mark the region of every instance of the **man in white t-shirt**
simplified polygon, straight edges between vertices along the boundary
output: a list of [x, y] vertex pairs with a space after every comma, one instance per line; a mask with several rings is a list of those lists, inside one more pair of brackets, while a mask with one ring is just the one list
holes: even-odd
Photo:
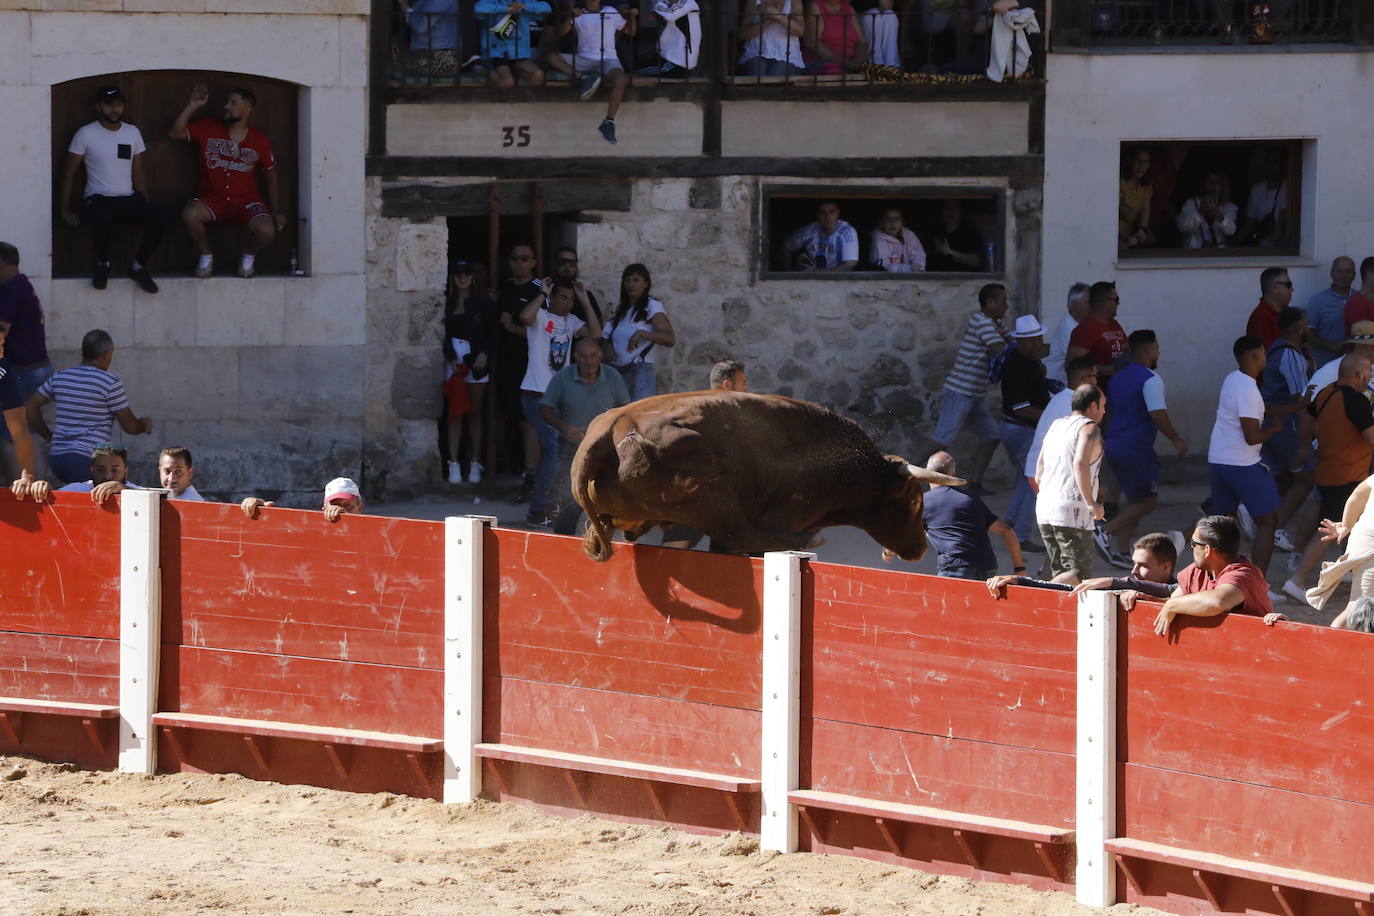
[[1258, 383], [1266, 363], [1266, 350], [1259, 338], [1247, 335], [1236, 340], [1232, 349], [1239, 368], [1227, 376], [1223, 382], [1208, 452], [1213, 510], [1218, 515], [1234, 515], [1242, 504], [1254, 518], [1255, 528], [1252, 545], [1252, 561], [1264, 574], [1272, 554], [1280, 496], [1275, 480], [1260, 461], [1262, 444], [1283, 429], [1280, 419], [1265, 421], [1265, 405]]
[[163, 234], [166, 222], [163, 213], [147, 200], [143, 158], [146, 147], [139, 128], [123, 121], [125, 102], [122, 92], [117, 86], [109, 85], [98, 89], [94, 106], [98, 118], [76, 131], [67, 151], [60, 204], [62, 218], [72, 228], [79, 226], [79, 218], [72, 206], [72, 195], [77, 171], [85, 164], [86, 186], [82, 196], [92, 239], [95, 261], [92, 278], [93, 288], [105, 289], [109, 278], [112, 229], [115, 224], [138, 227], [143, 233], [129, 274], [145, 292], [156, 293], [158, 289], [146, 266]]
[[204, 497], [191, 485], [194, 472], [192, 455], [188, 449], [180, 446], [174, 446], [163, 449], [159, 456], [159, 474], [161, 486], [171, 491], [169, 498], [179, 500], [204, 501]]
[[1048, 378], [1067, 383], [1070, 388], [1075, 387], [1066, 377], [1065, 365], [1072, 332], [1088, 313], [1090, 306], [1089, 296], [1090, 286], [1086, 283], [1076, 281], [1068, 292], [1067, 311], [1060, 319], [1051, 338], [1049, 355], [1044, 361]]
[[624, 16], [617, 9], [603, 7], [601, 0], [584, 0], [586, 8], [575, 8], [558, 30], [558, 37], [566, 36], [571, 30], [576, 30], [577, 48], [571, 62], [561, 53], [549, 52], [548, 63], [551, 68], [575, 77], [575, 86], [582, 101], [590, 100], [605, 78], [611, 81], [612, 91], [606, 115], [597, 129], [608, 143], [617, 144], [614, 119], [623, 98], [627, 78], [616, 51], [616, 37], [620, 32], [631, 38], [636, 34], [638, 9], [630, 8]]
[[552, 524], [550, 497], [558, 474], [560, 458], [560, 435], [541, 415], [540, 403], [554, 374], [571, 363], [572, 344], [575, 337], [584, 336], [600, 339], [601, 327], [593, 312], [586, 322], [572, 314], [576, 293], [573, 282], [545, 277], [542, 281], [543, 289], [526, 304], [520, 314], [520, 320], [527, 330], [528, 360], [526, 372], [521, 385], [521, 401], [524, 417], [534, 428], [539, 438], [541, 449], [527, 516], [527, 522], [546, 527]]

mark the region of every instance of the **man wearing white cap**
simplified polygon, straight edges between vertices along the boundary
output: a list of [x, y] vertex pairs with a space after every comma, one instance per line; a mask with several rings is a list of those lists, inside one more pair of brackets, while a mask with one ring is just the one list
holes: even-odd
[[[360, 490], [356, 482], [349, 478], [338, 477], [326, 484], [322, 509], [327, 521], [335, 522], [344, 514], [362, 514], [363, 505]], [[259, 508], [275, 506], [274, 502], [255, 497], [247, 497], [241, 504], [242, 511], [248, 518], [256, 518]]]
[[[1043, 327], [1034, 315], [1023, 315], [1016, 319], [1012, 336], [1014, 345], [1006, 357], [1001, 377], [1003, 424], [1001, 437], [1014, 468], [1019, 470], [1024, 466], [1033, 441], [1037, 422], [1053, 394], [1041, 358], [1046, 352]], [[1035, 517], [1035, 496], [1026, 477], [1018, 473], [1017, 480], [1005, 518], [1016, 532], [1022, 550], [1038, 552], [1043, 549], [1029, 538]]]

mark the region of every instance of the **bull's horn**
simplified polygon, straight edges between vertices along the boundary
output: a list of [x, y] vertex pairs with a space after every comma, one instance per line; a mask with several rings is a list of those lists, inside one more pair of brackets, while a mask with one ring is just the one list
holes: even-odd
[[908, 463], [906, 468], [910, 476], [922, 481], [949, 486], [962, 486], [968, 482], [963, 479], [943, 474]]

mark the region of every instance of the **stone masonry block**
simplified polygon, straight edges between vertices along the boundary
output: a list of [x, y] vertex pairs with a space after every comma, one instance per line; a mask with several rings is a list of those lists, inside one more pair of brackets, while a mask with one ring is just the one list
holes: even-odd
[[282, 342], [288, 345], [304, 346], [325, 345], [361, 345], [365, 343], [367, 305], [364, 275], [357, 274], [337, 276], [314, 276], [306, 278], [286, 278], [285, 283], [285, 333]]
[[396, 240], [396, 289], [403, 291], [442, 290], [446, 276], [448, 256], [448, 237], [447, 226], [441, 221], [436, 220], [428, 223], [404, 223], [398, 228]]
[[159, 278], [159, 294], [147, 295], [138, 290], [133, 296], [133, 339], [127, 343], [139, 347], [151, 348], [196, 346], [198, 286], [206, 281], [190, 278]]
[[285, 336], [285, 287], [289, 277], [259, 277], [249, 280], [233, 277], [214, 277], [200, 282], [196, 289], [196, 343], [203, 347], [234, 346], [278, 346]]
[[655, 182], [650, 193], [651, 205], [653, 209], [673, 212], [677, 213], [688, 209], [690, 181], [678, 179], [663, 179]]
[[162, 420], [213, 420], [235, 417], [238, 412], [240, 352], [232, 346], [220, 348], [197, 348], [185, 347], [117, 349], [111, 371], [122, 379], [135, 414], [152, 418], [154, 424], [154, 438], [162, 438]]
[[322, 417], [355, 417], [363, 411], [363, 364], [366, 348], [359, 346], [316, 346], [312, 347], [275, 347], [245, 348], [240, 351], [239, 416], [243, 418], [288, 419]]
[[91, 329], [102, 328], [110, 333], [117, 346], [128, 346], [134, 341], [133, 302], [135, 287], [132, 283], [113, 283], [104, 291], [93, 290], [88, 279], [56, 279], [51, 282], [51, 292], [44, 304], [48, 347], [79, 349], [82, 337]]

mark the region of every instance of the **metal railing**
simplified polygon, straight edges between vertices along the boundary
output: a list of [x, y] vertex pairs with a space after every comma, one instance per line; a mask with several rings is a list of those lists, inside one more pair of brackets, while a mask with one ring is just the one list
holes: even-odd
[[1058, 0], [1055, 7], [1054, 41], [1057, 47], [1167, 46], [1253, 46], [1307, 44], [1364, 44], [1374, 41], [1374, 12], [1365, 0]]
[[[569, 85], [591, 59], [614, 60], [634, 83], [731, 81], [736, 84], [861, 85], [872, 83], [964, 83], [987, 79], [993, 52], [994, 13], [973, 14], [971, 3], [942, 4], [940, 0], [901, 0], [901, 11], [876, 7], [858, 13], [844, 0], [827, 12], [811, 15], [802, 12], [803, 0], [725, 0], [727, 8], [700, 7], [699, 0], [643, 0], [641, 8], [603, 6], [607, 28], [594, 28], [578, 23], [593, 11], [576, 11], [563, 0], [552, 6], [544, 0], [527, 0], [523, 11], [512, 14], [496, 0], [421, 0], [412, 7], [393, 11], [388, 81], [393, 86]], [[1002, 63], [1006, 78], [1035, 76], [1044, 50], [1039, 34], [1029, 34], [1027, 44], [1012, 39]], [[579, 36], [592, 36], [597, 45], [590, 54], [579, 43]], [[619, 32], [611, 27], [624, 20], [637, 27]]]

